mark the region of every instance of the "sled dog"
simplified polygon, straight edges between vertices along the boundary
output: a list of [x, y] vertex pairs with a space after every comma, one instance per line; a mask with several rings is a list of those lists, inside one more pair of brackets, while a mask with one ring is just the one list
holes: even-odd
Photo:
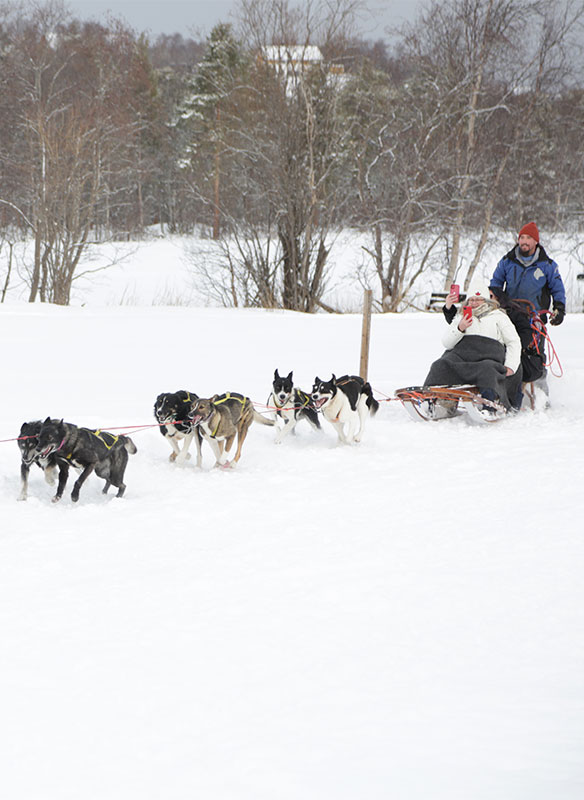
[[293, 385], [293, 371], [285, 377], [280, 376], [276, 368], [274, 375], [271, 394], [268, 400], [268, 405], [275, 410], [275, 417], [277, 422], [281, 422], [275, 440], [279, 444], [287, 435], [293, 431], [299, 420], [306, 419], [316, 430], [321, 428], [312, 397]]
[[[54, 420], [47, 418], [41, 426], [35, 453], [40, 458], [47, 459], [53, 457], [62, 462], [79, 469], [81, 473], [74, 485], [71, 496], [73, 503], [78, 501], [81, 487], [91, 472], [95, 471], [96, 475], [105, 480], [103, 491], [104, 495], [112, 484], [118, 489], [116, 497], [122, 497], [127, 487], [123, 481], [129, 454], [137, 453], [137, 448], [128, 436], [118, 436], [106, 431], [82, 428], [62, 420]], [[60, 500], [65, 487], [66, 477], [58, 486], [53, 502]]]
[[56, 456], [51, 454], [44, 458], [37, 453], [38, 438], [43, 422], [40, 420], [22, 423], [17, 443], [21, 454], [21, 489], [19, 500], [26, 500], [28, 495], [28, 480], [30, 468], [35, 463], [43, 470], [46, 482], [54, 486], [57, 470], [59, 473], [59, 485], [65, 486], [68, 476], [69, 465], [64, 461], [59, 462]]
[[317, 409], [321, 410], [325, 418], [332, 424], [336, 431], [340, 442], [347, 443], [359, 442], [363, 433], [367, 412], [374, 416], [380, 405], [374, 398], [370, 384], [358, 376], [345, 375], [337, 379], [333, 373], [331, 380], [325, 382], [316, 376], [312, 391], [312, 398]]
[[[228, 393], [221, 395], [215, 395], [210, 398], [201, 398], [196, 401], [191, 412], [191, 418], [193, 422], [200, 430], [204, 438], [211, 444], [216, 460], [216, 466], [227, 466], [236, 464], [240, 459], [242, 447], [251, 423], [255, 421], [263, 425], [275, 426], [275, 421], [268, 419], [257, 412], [249, 398], [237, 393]], [[232, 462], [227, 461], [227, 455], [237, 435], [237, 448]]]
[[[197, 394], [183, 390], [172, 393], [160, 393], [156, 399], [154, 406], [154, 415], [160, 426], [160, 432], [168, 442], [172, 450], [169, 460], [178, 464], [182, 464], [191, 457], [188, 451], [194, 437], [197, 451], [197, 467], [201, 467], [202, 463], [201, 448], [201, 434], [198, 428], [194, 426], [189, 417], [193, 404], [199, 399]], [[179, 440], [183, 440], [182, 450], [179, 445]]]

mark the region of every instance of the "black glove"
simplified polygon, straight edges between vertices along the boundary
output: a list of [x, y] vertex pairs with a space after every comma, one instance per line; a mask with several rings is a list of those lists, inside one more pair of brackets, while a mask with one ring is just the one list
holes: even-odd
[[560, 325], [563, 321], [565, 316], [565, 305], [562, 303], [554, 303], [554, 312], [550, 320], [550, 324], [554, 326]]
[[456, 307], [453, 304], [449, 309], [443, 304], [442, 311], [444, 316], [447, 323], [450, 324], [453, 320], [456, 315], [457, 311]]

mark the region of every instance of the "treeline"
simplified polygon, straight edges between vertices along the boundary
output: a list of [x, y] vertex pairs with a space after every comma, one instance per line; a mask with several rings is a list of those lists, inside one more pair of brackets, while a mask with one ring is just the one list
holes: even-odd
[[[66, 15], [60, 5], [0, 6], [0, 246], [6, 253], [18, 236], [34, 240], [34, 251], [25, 270], [31, 299], [66, 304], [89, 243], [116, 237], [139, 237], [154, 223], [166, 232], [207, 231], [219, 244], [219, 257], [194, 265], [210, 294], [226, 303], [313, 311], [322, 305], [330, 243], [337, 230], [351, 226], [370, 237], [363, 264], [377, 275], [379, 304], [386, 310], [401, 309], [415, 280], [423, 270], [435, 270], [447, 286], [462, 268], [469, 281], [494, 228], [514, 231], [533, 217], [546, 232], [577, 231], [582, 224], [584, 99], [581, 68], [583, 0], [559, 0], [553, 3], [522, 0], [433, 0], [414, 22], [384, 41], [371, 42], [358, 36], [361, 0], [294, 5], [282, 0], [241, 0], [235, 25], [218, 24], [204, 43], [176, 34], [149, 41], [114, 20], [105, 24], [83, 23]], [[471, 235], [476, 249], [464, 265], [460, 242]], [[11, 276], [5, 269], [4, 292]]]

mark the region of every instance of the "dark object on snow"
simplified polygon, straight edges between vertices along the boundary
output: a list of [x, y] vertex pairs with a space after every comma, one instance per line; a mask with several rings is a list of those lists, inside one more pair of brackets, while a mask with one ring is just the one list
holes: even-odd
[[[53, 456], [59, 462], [81, 469], [81, 473], [74, 485], [71, 498], [75, 503], [78, 499], [81, 486], [94, 470], [96, 475], [105, 480], [104, 495], [112, 484], [118, 489], [117, 497], [122, 497], [126, 488], [123, 480], [129, 454], [138, 452], [132, 440], [126, 436], [118, 436], [106, 431], [81, 428], [73, 424], [58, 420], [47, 418], [43, 423], [39, 433], [36, 453], [39, 458], [47, 459]], [[53, 503], [60, 499], [65, 487], [66, 476], [63, 482], [60, 477]]]
[[59, 473], [59, 485], [64, 487], [67, 481], [69, 468], [66, 462], [58, 460], [56, 456], [51, 454], [44, 458], [37, 452], [38, 439], [43, 424], [41, 420], [22, 423], [17, 443], [21, 454], [21, 487], [20, 500], [26, 500], [28, 495], [28, 478], [31, 465], [35, 463], [43, 470], [47, 483], [54, 484], [57, 469]]
[[[183, 463], [190, 458], [189, 448], [194, 437], [197, 454], [197, 467], [202, 467], [201, 441], [202, 437], [199, 428], [195, 426], [189, 416], [195, 403], [200, 398], [196, 393], [182, 390], [172, 393], [162, 393], [157, 396], [154, 406], [154, 415], [160, 425], [160, 431], [172, 448], [172, 452], [169, 458], [171, 462]], [[179, 440], [183, 440], [182, 450], [179, 445]]]

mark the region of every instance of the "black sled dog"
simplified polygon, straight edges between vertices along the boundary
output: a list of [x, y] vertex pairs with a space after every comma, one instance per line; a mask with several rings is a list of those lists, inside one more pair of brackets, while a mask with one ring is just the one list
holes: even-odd
[[314, 429], [321, 429], [320, 422], [311, 396], [298, 388], [294, 387], [292, 371], [285, 377], [280, 376], [276, 368], [274, 375], [271, 394], [268, 400], [268, 404], [274, 411], [277, 422], [281, 422], [274, 442], [280, 443], [287, 435], [293, 431], [299, 420], [306, 419]]
[[316, 376], [312, 391], [312, 397], [315, 406], [333, 426], [336, 431], [340, 442], [349, 444], [359, 442], [363, 433], [367, 413], [374, 415], [379, 407], [378, 401], [374, 398], [370, 384], [358, 376], [345, 375], [337, 379], [333, 373], [331, 380], [323, 381]]
[[[201, 467], [202, 463], [201, 448], [201, 432], [193, 423], [189, 416], [195, 403], [199, 399], [197, 394], [183, 390], [172, 393], [160, 393], [156, 399], [154, 406], [154, 415], [160, 426], [160, 432], [168, 442], [173, 451], [169, 457], [169, 461], [182, 464], [191, 457], [188, 451], [194, 437], [197, 451], [197, 467]], [[179, 440], [184, 440], [182, 450], [179, 445]]]
[[[127, 487], [123, 481], [129, 454], [136, 454], [137, 448], [128, 436], [118, 436], [106, 431], [82, 428], [62, 420], [52, 420], [48, 417], [42, 424], [36, 449], [37, 456], [44, 459], [53, 458], [79, 469], [81, 473], [74, 485], [71, 498], [74, 503], [78, 501], [81, 487], [91, 472], [95, 471], [96, 475], [105, 480], [104, 495], [112, 484], [118, 489], [116, 497], [122, 497]], [[62, 481], [60, 474], [57, 492], [52, 502], [60, 501], [65, 487], [66, 477]]]
[[50, 453], [45, 459], [37, 453], [37, 448], [42, 424], [41, 420], [22, 423], [17, 442], [21, 456], [21, 491], [18, 499], [24, 501], [28, 496], [28, 482], [30, 467], [35, 464], [44, 471], [45, 480], [51, 485], [55, 484], [57, 470], [59, 473], [59, 482], [64, 487], [67, 481], [69, 468], [67, 462], [58, 460], [56, 456]]

